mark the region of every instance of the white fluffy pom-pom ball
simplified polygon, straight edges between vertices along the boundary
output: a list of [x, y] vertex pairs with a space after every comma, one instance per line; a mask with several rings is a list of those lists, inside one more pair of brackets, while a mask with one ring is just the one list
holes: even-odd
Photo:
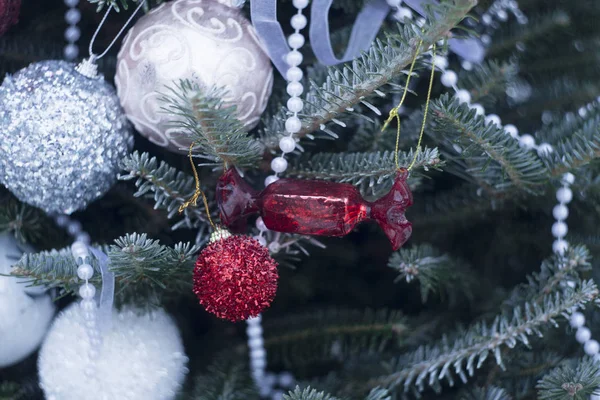
[[[131, 309], [125, 309], [120, 312], [113, 311], [112, 326], [106, 331], [101, 333], [102, 340], [93, 361], [90, 357], [91, 345], [82, 310], [78, 304], [74, 304], [61, 313], [56, 319], [41, 348], [38, 363], [40, 383], [47, 399], [66, 400], [98, 400], [111, 399], [134, 400], [165, 400], [175, 398], [187, 372], [187, 361], [179, 331], [172, 318], [161, 309], [147, 313]], [[93, 371], [93, 376], [86, 375], [86, 371]]]
[[[19, 362], [34, 352], [41, 342], [49, 326], [55, 311], [54, 305], [49, 295], [44, 294], [44, 289], [40, 291], [38, 287], [27, 288], [27, 283], [15, 277], [0, 276], [0, 369]], [[2, 233], [0, 237], [0, 274], [10, 274], [11, 266], [17, 262], [27, 248], [20, 246], [16, 239], [8, 233]]]

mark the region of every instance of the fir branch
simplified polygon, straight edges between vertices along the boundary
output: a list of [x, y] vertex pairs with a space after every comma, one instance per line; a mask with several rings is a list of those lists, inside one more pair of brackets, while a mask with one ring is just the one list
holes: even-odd
[[212, 364], [208, 368], [206, 373], [197, 377], [195, 381], [193, 400], [258, 400], [259, 396], [247, 371], [240, 360], [233, 358], [227, 359], [218, 359]]
[[509, 311], [520, 303], [527, 301], [541, 302], [545, 296], [559, 290], [567, 282], [580, 282], [580, 274], [591, 269], [591, 256], [589, 251], [585, 246], [579, 245], [569, 247], [563, 256], [555, 256], [543, 261], [541, 265], [540, 271], [532, 274], [527, 277], [527, 283], [515, 287], [510, 295], [503, 304], [505, 310]]
[[408, 248], [404, 248], [392, 254], [387, 266], [398, 271], [399, 275], [394, 282], [404, 280], [409, 283], [414, 280], [420, 283], [422, 301], [427, 302], [430, 293], [435, 292], [448, 296], [451, 304], [456, 302], [458, 296], [465, 296], [472, 300], [473, 296], [473, 287], [475, 283], [472, 272], [466, 270], [464, 261], [454, 259], [446, 254], [442, 254], [430, 245], [426, 244], [421, 244]]
[[47, 59], [60, 59], [63, 54], [63, 49], [64, 45], [58, 41], [52, 41], [47, 37], [29, 31], [24, 34], [7, 34], [0, 37], [0, 76], [4, 77], [5, 73], [14, 71], [23, 67], [31, 63]]
[[[97, 4], [97, 12], [101, 11], [106, 7], [113, 7], [114, 11], [120, 12], [119, 4], [126, 11], [129, 7], [129, 2], [133, 2], [137, 6], [141, 0], [87, 0], [93, 4]], [[143, 7], [146, 12], [151, 8], [151, 4], [156, 5], [160, 4], [165, 0], [144, 0], [145, 2]]]
[[191, 275], [199, 248], [188, 243], [178, 243], [171, 247], [161, 245], [158, 240], [148, 239], [146, 234], [141, 234], [132, 233], [115, 240], [115, 245], [111, 245], [108, 252], [111, 262], [110, 270], [119, 278], [120, 290], [124, 290], [130, 286], [135, 286], [135, 292], [138, 296], [147, 293], [149, 298], [153, 293], [165, 290], [176, 292], [191, 288]]
[[519, 105], [518, 109], [513, 109], [512, 112], [504, 114], [507, 120], [518, 120], [523, 115], [527, 115], [531, 118], [535, 118], [536, 115], [542, 115], [544, 111], [549, 110], [560, 113], [574, 108], [578, 108], [596, 99], [600, 90], [600, 85], [595, 81], [591, 81], [588, 79], [582, 79], [578, 76], [562, 76], [549, 82], [545, 78], [544, 82], [530, 89], [531, 93], [526, 102]]
[[[397, 129], [395, 125], [389, 125], [386, 129], [382, 131], [382, 124], [380, 120], [376, 120], [372, 122], [367, 121], [359, 123], [356, 132], [348, 144], [348, 150], [351, 152], [358, 152], [393, 151], [395, 148]], [[410, 113], [407, 118], [403, 118], [401, 122], [400, 148], [407, 146], [414, 145], [419, 135], [423, 119], [423, 111], [419, 109]]]
[[529, 21], [527, 25], [513, 24], [502, 30], [498, 30], [497, 36], [493, 38], [491, 46], [487, 50], [487, 56], [494, 58], [503, 53], [512, 52], [516, 45], [520, 43], [521, 45], [535, 43], [535, 45], [540, 47], [540, 41], [547, 37], [551, 36], [549, 33], [564, 29], [571, 24], [571, 19], [568, 14], [561, 10], [557, 10], [549, 14], [541, 16]]
[[[152, 198], [155, 203], [154, 208], [166, 210], [169, 219], [175, 219], [181, 215], [184, 217], [175, 222], [171, 228], [175, 230], [184, 227], [190, 229], [199, 229], [198, 237], [205, 237], [207, 229], [210, 225], [205, 211], [202, 206], [198, 207], [188, 207], [180, 214], [179, 207], [185, 203], [195, 192], [195, 182], [193, 177], [168, 165], [165, 161], [159, 163], [156, 157], [152, 157], [147, 153], [140, 153], [136, 151], [121, 161], [121, 168], [129, 173], [125, 175], [119, 175], [118, 179], [123, 181], [134, 180], [137, 188], [134, 196]], [[208, 196], [209, 200], [214, 196]], [[211, 199], [209, 206], [213, 203]]]
[[[75, 293], [78, 289], [80, 283], [76, 273], [77, 265], [69, 248], [64, 248], [66, 249], [45, 251], [38, 253], [25, 253], [16, 265], [14, 265], [11, 274], [23, 278], [28, 279], [28, 283], [32, 286], [46, 286], [50, 288], [57, 287], [62, 289], [60, 293]], [[94, 267], [95, 274], [89, 281], [95, 285], [101, 284], [97, 261], [94, 257], [89, 263]]]
[[115, 11], [119, 12], [120, 10], [119, 5], [121, 5], [125, 11], [126, 10], [128, 9], [128, 0], [87, 0], [92, 4], [97, 4], [97, 12], [103, 11], [104, 7], [112, 7]]
[[543, 158], [551, 172], [552, 176], [558, 177], [568, 171], [582, 167], [599, 158], [600, 156], [600, 118], [596, 119], [590, 119], [583, 124], [580, 129], [574, 132], [554, 146], [554, 151]]
[[[565, 361], [565, 356], [557, 353], [552, 350], [549, 345], [554, 339], [549, 337], [545, 342], [540, 341], [533, 346], [533, 348], [507, 354], [509, 358], [506, 370], [502, 371], [496, 366], [490, 370], [485, 380], [490, 384], [501, 384], [510, 393], [514, 395], [516, 399], [535, 398], [536, 386], [541, 378], [551, 370]], [[565, 334], [557, 331], [555, 336], [562, 340]], [[562, 342], [558, 345], [562, 348], [565, 344]]]
[[[115, 273], [116, 294], [122, 302], [127, 299], [133, 299], [139, 304], [157, 303], [162, 292], [179, 292], [190, 288], [193, 266], [198, 248], [188, 243], [179, 243], [172, 247], [162, 245], [156, 240], [148, 239], [146, 235], [133, 233], [115, 240], [115, 244], [101, 249], [110, 257], [109, 270]], [[63, 294], [76, 292], [80, 284], [76, 271], [78, 266], [69, 248], [54, 250], [24, 255], [14, 267], [12, 274], [29, 280], [32, 286], [44, 285], [50, 287], [60, 287]], [[101, 276], [97, 260], [93, 257], [90, 262], [96, 272], [90, 281], [97, 286], [101, 286]]]
[[494, 386], [488, 386], [484, 387], [476, 387], [464, 390], [458, 395], [457, 399], [460, 400], [512, 400], [512, 397], [504, 389]]
[[[288, 173], [293, 176], [310, 179], [318, 179], [349, 183], [360, 186], [361, 192], [365, 193], [369, 188], [375, 194], [381, 191], [395, 176], [397, 169], [394, 160], [394, 152], [387, 152], [359, 153], [318, 153], [307, 159], [300, 159], [297, 164], [288, 168]], [[426, 171], [430, 168], [438, 169], [442, 165], [437, 148], [431, 149], [425, 148], [418, 153], [413, 171], [421, 168]], [[408, 153], [399, 151], [399, 165], [405, 167], [409, 165], [414, 157], [412, 150]]]
[[16, 238], [21, 242], [35, 244], [43, 237], [43, 233], [47, 234], [54, 226], [50, 219], [39, 209], [30, 206], [20, 202], [10, 195], [0, 195], [0, 232], [7, 230], [13, 232]]
[[460, 103], [455, 99], [451, 99], [448, 95], [444, 95], [439, 99], [433, 102], [431, 106], [434, 123], [434, 131], [437, 135], [438, 140], [458, 146], [461, 150], [460, 155], [467, 165], [466, 170], [480, 185], [485, 191], [494, 196], [498, 196], [508, 191], [517, 190], [521, 192], [539, 194], [548, 172], [540, 160], [531, 152], [519, 147], [517, 143], [499, 127], [494, 124], [486, 123], [484, 117], [478, 115], [466, 105]]
[[[546, 293], [538, 291], [547, 287], [546, 284], [552, 282], [555, 276], [542, 272], [530, 280], [531, 291], [540, 294], [539, 298], [532, 301], [524, 301], [498, 314], [490, 323], [483, 321], [477, 322], [467, 329], [460, 329], [450, 337], [445, 337], [436, 344], [419, 347], [416, 351], [395, 359], [391, 367], [391, 373], [371, 381], [371, 385], [392, 388], [402, 385], [405, 391], [422, 392], [427, 385], [437, 391], [441, 390], [441, 380], [445, 379], [452, 386], [456, 375], [464, 382], [481, 367], [489, 355], [493, 355], [498, 366], [505, 369], [501, 349], [511, 349], [520, 343], [529, 347], [529, 336], [535, 334], [541, 336], [542, 330], [549, 325], [557, 326], [557, 318], [596, 299], [599, 293], [597, 286], [591, 281], [581, 281], [577, 288], [550, 286], [555, 289]], [[581, 253], [567, 253], [568, 260], [554, 256], [555, 262], [579, 263], [575, 260]], [[523, 288], [519, 287], [516, 294], [510, 297], [518, 298], [518, 293], [522, 293]]]
[[318, 392], [317, 390], [306, 387], [303, 391], [297, 386], [294, 391], [291, 391], [283, 396], [283, 400], [338, 400], [338, 399], [324, 392]]
[[555, 117], [544, 127], [535, 133], [536, 138], [544, 142], [555, 144], [560, 142], [573, 133], [582, 129], [587, 124], [592, 123], [600, 126], [600, 102], [596, 100], [589, 103], [576, 112], [568, 112]]
[[466, 183], [448, 191], [421, 196], [420, 201], [414, 204], [412, 208], [412, 215], [418, 215], [413, 222], [414, 225], [433, 225], [437, 226], [457, 223], [464, 224], [469, 223], [473, 217], [479, 217], [484, 216], [492, 209], [499, 208], [503, 202], [484, 196], [481, 189], [474, 185]]
[[494, 103], [495, 95], [502, 94], [503, 96], [508, 84], [514, 82], [517, 77], [518, 69], [516, 65], [512, 63], [500, 63], [493, 61], [486, 61], [470, 71], [462, 70], [459, 79], [461, 88], [469, 91], [472, 103], [481, 103], [485, 105], [490, 105]]
[[173, 127], [185, 134], [195, 143], [194, 148], [196, 156], [207, 160], [208, 162], [200, 165], [225, 166], [234, 166], [243, 167], [252, 166], [260, 160], [263, 149], [259, 142], [248, 135], [244, 127], [237, 117], [235, 106], [226, 106], [222, 99], [226, 97], [227, 93], [224, 89], [216, 88], [203, 88], [198, 84], [187, 80], [183, 80], [173, 87], [168, 88], [168, 92], [161, 95], [160, 100], [165, 104], [163, 111], [175, 117]]
[[592, 281], [586, 281], [577, 289], [563, 293], [545, 296], [540, 305], [533, 303], [526, 303], [514, 309], [511, 316], [501, 314], [495, 318], [491, 324], [480, 322], [464, 331], [459, 331], [452, 343], [446, 338], [434, 345], [421, 347], [416, 351], [396, 360], [391, 374], [371, 381], [375, 385], [392, 388], [402, 385], [405, 391], [415, 390], [422, 391], [428, 386], [441, 391], [441, 380], [445, 379], [452, 386], [457, 375], [463, 383], [481, 367], [489, 355], [493, 355], [499, 366], [504, 367], [501, 352], [502, 347], [514, 348], [518, 343], [529, 345], [528, 335], [542, 335], [542, 329], [549, 324], [557, 326], [556, 318], [595, 299], [598, 295], [598, 289]]
[[451, 2], [445, 1], [433, 7], [432, 14], [429, 19], [430, 23], [424, 26], [422, 34], [419, 27], [398, 25], [400, 32], [387, 34], [385, 40], [376, 40], [368, 51], [356, 59], [339, 67], [328, 67], [327, 79], [322, 85], [312, 84], [305, 96], [306, 107], [302, 120], [302, 129], [297, 133], [297, 137], [302, 137], [320, 129], [327, 123], [352, 109], [356, 105], [373, 95], [377, 89], [389, 83], [405, 69], [412, 61], [418, 49], [419, 39], [424, 40], [420, 50], [421, 52], [443, 37], [462, 20], [470, 9], [477, 3], [473, 0], [456, 0]]
[[588, 400], [592, 394], [598, 394], [598, 389], [600, 386], [600, 369], [596, 362], [591, 357], [587, 357], [582, 360], [578, 360], [558, 367], [554, 369], [540, 380], [536, 388], [538, 389], [538, 398], [542, 400]]
[[9, 381], [0, 381], [0, 400], [27, 400], [38, 399], [42, 396], [38, 381], [35, 379], [26, 378], [25, 380], [18, 383]]
[[392, 400], [392, 398], [388, 390], [380, 388], [373, 388], [369, 393], [365, 399], [366, 400]]
[[269, 320], [265, 321], [265, 344], [271, 361], [282, 362], [287, 366], [305, 364], [316, 361], [344, 360], [355, 354], [373, 354], [380, 353], [385, 350], [393, 338], [396, 343], [400, 343], [412, 333], [404, 316], [397, 312], [385, 310], [374, 311], [370, 310], [363, 311], [330, 309], [292, 316], [273, 321]]
[[22, 398], [23, 397], [19, 394], [20, 390], [20, 386], [16, 383], [12, 382], [0, 382], [0, 400], [10, 400]]

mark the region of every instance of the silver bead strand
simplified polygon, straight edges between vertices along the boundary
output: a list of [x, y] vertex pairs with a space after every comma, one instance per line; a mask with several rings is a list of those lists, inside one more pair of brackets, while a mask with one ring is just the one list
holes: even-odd
[[[76, 272], [79, 279], [85, 282], [79, 287], [78, 293], [81, 298], [79, 304], [84, 320], [86, 330], [90, 340], [90, 348], [88, 353], [90, 360], [94, 361], [99, 356], [99, 347], [101, 343], [101, 337], [98, 325], [97, 316], [97, 305], [95, 300], [96, 290], [95, 286], [89, 282], [94, 273], [88, 248], [90, 241], [90, 236], [82, 230], [81, 224], [77, 221], [73, 220], [67, 215], [58, 215], [54, 218], [57, 225], [66, 229], [69, 234], [75, 239], [71, 247], [71, 252], [78, 267]], [[90, 379], [94, 377], [96, 371], [92, 363], [86, 367], [85, 373]]]
[[296, 8], [297, 12], [291, 19], [291, 24], [294, 31], [288, 38], [288, 44], [291, 49], [286, 56], [286, 61], [289, 67], [286, 73], [286, 79], [288, 82], [286, 90], [290, 97], [287, 103], [287, 107], [290, 114], [286, 120], [285, 125], [286, 135], [279, 139], [279, 147], [282, 152], [281, 156], [275, 157], [271, 162], [271, 168], [275, 174], [268, 176], [265, 180], [265, 187], [279, 179], [278, 174], [286, 171], [288, 164], [285, 155], [294, 151], [296, 147], [296, 140], [293, 135], [297, 133], [302, 129], [302, 123], [298, 116], [304, 106], [303, 100], [300, 97], [304, 90], [302, 83], [303, 73], [302, 69], [299, 67], [303, 60], [303, 56], [300, 50], [305, 44], [305, 37], [299, 32], [307, 26], [307, 18], [303, 15], [303, 11], [309, 4], [309, 0], [293, 0], [293, 4]]
[[79, 46], [75, 43], [80, 39], [81, 31], [77, 25], [81, 19], [81, 13], [77, 7], [79, 0], [63, 0], [68, 9], [65, 15], [65, 20], [68, 25], [65, 31], [64, 36], [67, 43], [64, 48], [63, 53], [65, 60], [72, 61], [78, 58], [79, 52]]

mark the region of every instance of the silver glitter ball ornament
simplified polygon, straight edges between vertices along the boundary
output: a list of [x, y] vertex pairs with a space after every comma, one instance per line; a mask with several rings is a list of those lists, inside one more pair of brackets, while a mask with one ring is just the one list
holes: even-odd
[[127, 154], [132, 138], [131, 129], [113, 88], [100, 76], [90, 78], [78, 72], [75, 64], [63, 61], [43, 61], [29, 66], [6, 78], [0, 87], [0, 181], [20, 200], [49, 212], [69, 214], [85, 207], [92, 201], [106, 193], [116, 180], [119, 169], [119, 161]]
[[237, 116], [248, 130], [256, 126], [266, 106], [272, 89], [273, 73], [270, 60], [260, 42], [253, 26], [242, 14], [240, 9], [222, 4], [217, 0], [176, 0], [164, 3], [139, 19], [126, 36], [119, 53], [115, 81], [119, 97], [128, 117], [140, 133], [156, 144], [177, 151], [186, 152], [191, 142], [185, 134], [173, 126], [174, 115], [169, 116], [161, 109], [165, 105], [158, 99], [181, 80], [190, 80], [207, 89], [214, 87], [224, 88], [228, 94], [223, 98], [224, 104], [237, 106]]

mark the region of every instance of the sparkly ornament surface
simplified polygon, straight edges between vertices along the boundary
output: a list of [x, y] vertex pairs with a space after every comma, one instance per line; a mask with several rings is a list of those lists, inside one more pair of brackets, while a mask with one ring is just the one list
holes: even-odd
[[15, 25], [18, 21], [21, 4], [21, 0], [0, 0], [0, 35], [3, 35], [11, 26]]
[[210, 243], [200, 254], [197, 260], [194, 272], [194, 292], [206, 310], [221, 318], [236, 322], [257, 316], [270, 305], [276, 294], [278, 277], [277, 264], [269, 254], [269, 251], [256, 240], [246, 236], [231, 236]]
[[390, 192], [375, 202], [368, 202], [361, 197], [357, 188], [349, 184], [309, 180], [281, 179], [271, 184], [260, 193], [251, 188], [240, 176], [235, 169], [230, 169], [221, 176], [217, 185], [217, 203], [220, 209], [221, 221], [227, 226], [238, 224], [248, 216], [256, 213], [260, 214], [267, 228], [279, 232], [329, 236], [345, 236], [361, 221], [374, 220], [381, 226], [395, 251], [409, 239], [412, 232], [412, 224], [405, 218], [405, 210], [413, 204], [412, 195], [406, 182], [407, 174], [406, 170], [399, 171], [395, 179]]
[[[77, 302], [60, 314], [54, 322], [42, 346], [38, 361], [38, 368], [40, 383], [47, 399], [64, 400], [98, 400], [111, 399], [134, 400], [166, 400], [175, 398], [187, 372], [187, 361], [179, 331], [172, 318], [161, 309], [146, 314], [139, 310], [125, 309], [119, 313], [114, 310], [111, 328], [102, 334], [100, 343], [91, 344], [82, 310]], [[93, 349], [98, 350], [92, 360], [91, 355]]]
[[85, 207], [92, 201], [105, 194], [116, 180], [119, 169], [118, 163], [127, 154], [128, 144], [132, 138], [130, 127], [113, 89], [102, 77], [88, 78], [75, 71], [75, 64], [62, 61], [45, 61], [33, 64], [6, 78], [0, 88], [0, 181], [20, 200], [49, 212], [55, 212], [68, 214]]
[[127, 115], [140, 133], [156, 144], [177, 151], [187, 151], [190, 142], [186, 135], [172, 126], [173, 116], [166, 115], [161, 109], [165, 104], [158, 99], [168, 92], [167, 87], [172, 87], [182, 79], [194, 81], [202, 88], [209, 89], [213, 87], [224, 88], [228, 93], [223, 99], [226, 105], [236, 105], [238, 118], [249, 130], [259, 122], [260, 116], [265, 109], [272, 89], [273, 75], [270, 61], [259, 41], [253, 26], [242, 14], [239, 9], [230, 7], [215, 0], [177, 0], [163, 3], [138, 20], [128, 33], [119, 52], [115, 80], [119, 97]]
[[[0, 369], [19, 362], [35, 351], [40, 344], [47, 330], [54, 315], [55, 309], [52, 299], [39, 288], [28, 288], [28, 283], [15, 277], [0, 276]], [[0, 274], [7, 275], [11, 273], [11, 268], [21, 257], [24, 251], [31, 252], [30, 248], [20, 245], [10, 233], [1, 233], [0, 238]]]

